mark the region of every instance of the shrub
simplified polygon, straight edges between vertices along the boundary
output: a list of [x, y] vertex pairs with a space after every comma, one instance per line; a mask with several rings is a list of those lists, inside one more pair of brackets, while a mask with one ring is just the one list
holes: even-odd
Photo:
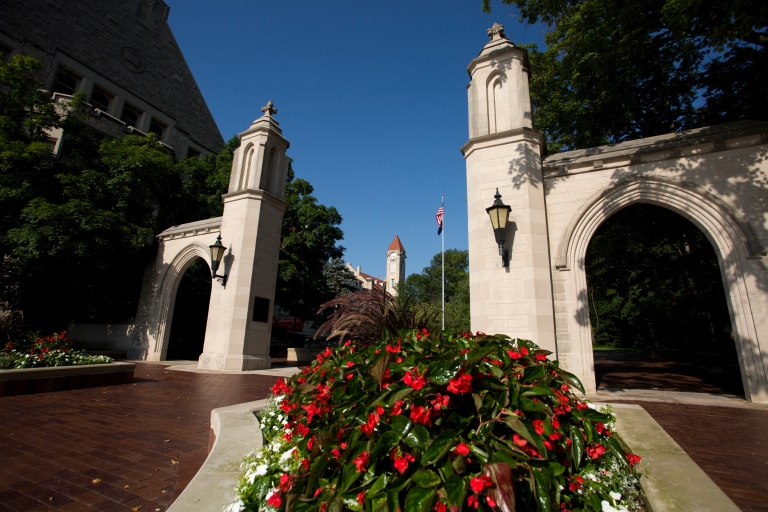
[[98, 356], [90, 355], [85, 351], [72, 349], [72, 342], [66, 339], [66, 331], [43, 338], [35, 336], [28, 341], [23, 340], [19, 341], [9, 342], [5, 345], [4, 351], [0, 353], [0, 369], [17, 369], [39, 367], [64, 366], [111, 363], [113, 359], [107, 356]]
[[583, 388], [576, 377], [563, 370], [532, 342], [504, 337], [445, 332], [439, 339], [424, 331], [413, 330], [394, 337], [388, 336], [368, 346], [348, 342], [335, 350], [327, 348], [307, 370], [273, 386], [273, 396], [259, 416], [265, 444], [243, 462], [244, 473], [237, 487], [238, 500], [228, 511], [340, 512], [345, 509], [370, 512], [414, 512], [500, 509], [504, 512], [530, 510], [641, 510], [640, 491], [633, 467], [640, 457], [624, 451], [613, 431], [614, 418], [609, 410], [595, 410], [570, 390]]

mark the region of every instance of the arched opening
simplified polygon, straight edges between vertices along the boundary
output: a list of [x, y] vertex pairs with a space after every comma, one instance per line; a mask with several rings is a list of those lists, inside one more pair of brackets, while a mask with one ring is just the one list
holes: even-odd
[[653, 389], [676, 391], [744, 394], [736, 346], [717, 253], [705, 234], [693, 223], [669, 209], [647, 203], [635, 203], [618, 210], [600, 224], [589, 241], [585, 259], [589, 321], [591, 328], [596, 388]]
[[177, 289], [169, 338], [166, 360], [197, 360], [203, 350], [211, 291], [211, 272], [206, 262], [201, 258], [196, 258], [184, 273]]

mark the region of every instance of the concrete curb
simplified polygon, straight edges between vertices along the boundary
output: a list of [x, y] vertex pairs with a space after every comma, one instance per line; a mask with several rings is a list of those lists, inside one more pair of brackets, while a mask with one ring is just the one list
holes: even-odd
[[0, 370], [0, 382], [5, 381], [11, 381], [73, 376], [93, 374], [123, 372], [126, 371], [133, 371], [136, 365], [134, 363], [114, 362], [113, 363], [48, 367]]
[[262, 447], [262, 436], [258, 421], [253, 413], [266, 405], [267, 400], [259, 400], [211, 410], [211, 428], [215, 436], [215, 441], [206, 461], [186, 488], [167, 510], [171, 512], [191, 512], [212, 511], [219, 512], [233, 502], [235, 485], [241, 474], [240, 464], [250, 450], [256, 450]]
[[633, 452], [641, 456], [642, 460], [638, 465], [638, 471], [642, 476], [639, 481], [647, 497], [646, 506], [648, 512], [736, 512], [741, 511], [735, 504], [659, 425], [641, 406], [633, 404], [612, 403], [611, 406], [616, 417], [616, 431], [626, 446]]

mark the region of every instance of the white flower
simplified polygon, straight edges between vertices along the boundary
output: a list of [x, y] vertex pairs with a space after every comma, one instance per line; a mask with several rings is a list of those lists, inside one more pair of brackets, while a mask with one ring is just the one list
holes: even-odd
[[266, 463], [261, 465], [257, 466], [255, 470], [255, 475], [259, 476], [263, 476], [267, 474], [269, 467]]
[[612, 499], [617, 502], [620, 500], [622, 495], [619, 493], [615, 493], [617, 492], [610, 491], [609, 494]]
[[282, 424], [284, 425], [284, 426], [288, 424], [288, 421], [287, 420], [283, 420]]
[[281, 396], [277, 396], [274, 398], [275, 402], [279, 403], [283, 401], [285, 397], [285, 395], [279, 395]]
[[244, 501], [240, 500], [237, 502], [233, 503], [224, 509], [224, 512], [241, 512], [245, 510], [245, 506]]
[[604, 500], [602, 501], [601, 502], [601, 511], [604, 512], [619, 512], [618, 510], [608, 503], [608, 501]]
[[277, 417], [278, 422], [279, 421], [283, 421], [284, 420], [284, 416], [281, 414], [280, 413]]
[[283, 453], [280, 458], [280, 463], [283, 463], [287, 461], [291, 456], [296, 449], [297, 448], [293, 448]]
[[269, 416], [274, 416], [275, 414], [275, 412], [274, 411], [270, 411], [269, 414]]
[[281, 446], [279, 442], [276, 442], [272, 444], [271, 448], [273, 452], [278, 452], [281, 448]]

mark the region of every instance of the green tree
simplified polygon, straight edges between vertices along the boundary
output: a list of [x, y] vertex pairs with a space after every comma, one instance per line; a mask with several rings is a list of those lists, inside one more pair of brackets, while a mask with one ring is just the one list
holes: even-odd
[[[467, 250], [449, 249], [445, 251], [445, 289], [446, 311], [446, 328], [469, 329], [469, 266]], [[442, 285], [442, 254], [438, 253], [430, 260], [430, 265], [424, 268], [420, 274], [411, 274], [402, 282], [398, 286], [398, 300], [412, 300], [423, 306], [428, 305], [433, 308], [441, 309]]]
[[314, 189], [308, 181], [295, 177], [291, 162], [289, 165], [285, 198], [288, 208], [284, 216], [281, 237], [282, 239], [275, 301], [292, 316], [304, 320], [314, 319], [321, 304], [333, 298], [329, 291], [323, 271], [328, 261], [343, 256], [344, 248], [337, 243], [343, 239], [343, 233], [339, 226], [343, 218], [334, 207], [320, 204], [312, 194]]
[[359, 289], [358, 282], [353, 272], [347, 267], [342, 258], [333, 258], [325, 263], [323, 270], [323, 275], [325, 279], [327, 291], [330, 296], [329, 300], [344, 295], [355, 292]]
[[[546, 133], [549, 152], [587, 147], [662, 134], [695, 127], [745, 119], [768, 119], [768, 4], [759, 0], [737, 0], [733, 2], [718, 2], [714, 0], [646, 0], [638, 2], [615, 0], [501, 0], [517, 8], [522, 23], [544, 23], [548, 29], [544, 39], [548, 48], [540, 52], [536, 45], [528, 45], [532, 72], [530, 88], [535, 110], [537, 127]], [[483, 0], [483, 9], [490, 13], [490, 0]]]
[[637, 204], [619, 211], [598, 228], [589, 245], [586, 257], [589, 311], [594, 341], [596, 346], [640, 347], [651, 345], [672, 348], [725, 353], [735, 357], [735, 350], [718, 260], [713, 247], [701, 231], [689, 221], [670, 211], [653, 205]]

